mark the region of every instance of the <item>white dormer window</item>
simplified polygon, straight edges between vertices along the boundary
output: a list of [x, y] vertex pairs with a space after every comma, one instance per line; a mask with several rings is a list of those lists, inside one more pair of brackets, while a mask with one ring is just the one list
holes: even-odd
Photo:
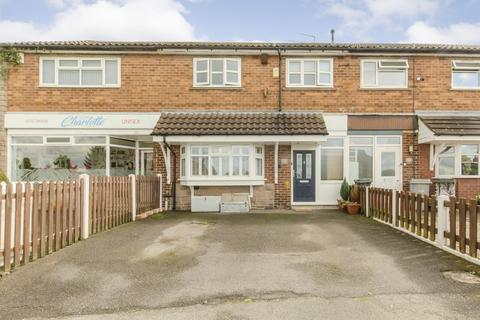
[[409, 66], [407, 60], [361, 60], [361, 88], [408, 88], [408, 70]]
[[89, 88], [104, 87], [120, 87], [120, 58], [84, 58], [62, 57], [42, 57], [40, 60], [40, 86], [51, 87], [85, 87]]
[[241, 87], [241, 62], [240, 58], [194, 58], [193, 63], [194, 68], [193, 73], [193, 85], [196, 87]]
[[287, 87], [309, 87], [313, 88], [318, 87], [333, 87], [333, 59], [287, 59]]
[[480, 61], [452, 61], [452, 89], [480, 89]]

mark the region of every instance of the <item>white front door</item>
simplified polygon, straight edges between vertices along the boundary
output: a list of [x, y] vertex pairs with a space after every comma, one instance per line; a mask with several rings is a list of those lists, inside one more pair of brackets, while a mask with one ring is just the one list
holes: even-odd
[[376, 158], [375, 161], [375, 180], [374, 186], [380, 188], [385, 188], [398, 190], [402, 190], [401, 177], [402, 173], [401, 152], [401, 146], [378, 146], [375, 153]]

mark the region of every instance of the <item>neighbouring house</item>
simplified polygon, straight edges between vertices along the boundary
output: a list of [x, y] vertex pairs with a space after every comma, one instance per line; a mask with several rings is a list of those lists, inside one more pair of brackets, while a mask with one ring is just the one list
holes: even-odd
[[359, 178], [372, 178], [374, 186], [408, 190], [411, 179], [455, 178], [457, 196], [471, 197], [480, 193], [479, 153], [480, 141], [480, 46], [400, 44], [159, 42], [66, 41], [62, 42], [27, 42], [0, 45], [15, 48], [23, 55], [23, 62], [15, 68], [10, 68], [6, 84], [0, 87], [0, 113], [4, 112], [7, 144], [0, 154], [7, 153], [3, 166], [11, 180], [32, 180], [63, 179], [85, 173], [95, 175], [162, 174], [165, 197], [170, 207], [187, 211], [200, 200], [218, 207], [218, 200], [224, 195], [247, 194], [253, 208], [284, 208], [335, 204], [343, 177], [351, 182]]

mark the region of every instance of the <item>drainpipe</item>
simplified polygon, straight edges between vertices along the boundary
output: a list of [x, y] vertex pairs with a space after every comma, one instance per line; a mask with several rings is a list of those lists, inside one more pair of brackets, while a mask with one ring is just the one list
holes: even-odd
[[176, 155], [172, 148], [171, 147], [166, 141], [166, 136], [163, 136], [163, 142], [165, 145], [170, 151], [173, 156], [173, 175], [172, 180], [173, 180], [172, 199], [172, 210], [175, 211], [176, 209], [176, 179], [177, 181], [176, 172]]
[[279, 77], [278, 98], [278, 112], [282, 112], [282, 67], [281, 50], [279, 49], [276, 51], [278, 52], [278, 56], [279, 62], [278, 61]]

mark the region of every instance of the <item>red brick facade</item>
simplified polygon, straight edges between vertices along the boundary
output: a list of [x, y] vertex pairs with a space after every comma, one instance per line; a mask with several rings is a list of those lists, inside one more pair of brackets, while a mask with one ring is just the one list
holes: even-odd
[[[74, 88], [47, 88], [39, 87], [39, 58], [43, 54], [25, 54], [25, 63], [10, 71], [7, 87], [8, 111], [48, 111], [141, 112], [155, 112], [167, 110], [236, 110], [277, 111], [278, 78], [272, 77], [272, 69], [278, 66], [278, 57], [270, 56], [267, 64], [262, 64], [258, 56], [242, 56], [242, 88], [220, 89], [192, 88], [193, 57], [189, 55], [153, 55], [121, 54], [121, 88], [104, 88], [96, 89]], [[479, 91], [451, 90], [451, 61], [454, 57], [442, 57], [430, 56], [409, 58], [409, 88], [396, 90], [360, 89], [360, 60], [368, 57], [348, 56], [334, 57], [334, 89], [300, 89], [283, 87], [282, 97], [284, 110], [307, 110], [331, 113], [411, 113], [417, 110], [478, 110]], [[285, 83], [285, 70], [281, 77]], [[421, 77], [424, 81], [416, 81], [416, 77]], [[285, 69], [285, 57], [282, 64]]]
[[[23, 64], [10, 70], [6, 87], [7, 112], [145, 112], [207, 110], [268, 111], [277, 111], [279, 77], [273, 76], [274, 68], [278, 68], [278, 56], [270, 55], [266, 64], [262, 63], [259, 55], [241, 55], [242, 71], [241, 88], [213, 89], [192, 87], [193, 55], [141, 54], [120, 54], [113, 52], [103, 55], [121, 57], [121, 87], [92, 89], [80, 88], [53, 88], [39, 87], [39, 58], [47, 54], [25, 53]], [[479, 111], [480, 90], [451, 90], [451, 62], [456, 56], [429, 55], [385, 56], [385, 58], [408, 59], [408, 89], [360, 89], [360, 61], [370, 56], [352, 55], [334, 56], [333, 79], [334, 87], [329, 89], [286, 88], [286, 56], [282, 61], [282, 107], [285, 112], [297, 110], [347, 114], [366, 113], [412, 114], [419, 110], [434, 110]], [[259, 207], [289, 207], [291, 203], [291, 150], [289, 145], [281, 145], [279, 152], [278, 184], [274, 183], [273, 145], [265, 147], [265, 188], [255, 187], [258, 192], [251, 201]], [[403, 187], [408, 190], [410, 178], [430, 178], [434, 175], [429, 169], [429, 145], [418, 145], [416, 131], [403, 131]], [[469, 197], [480, 193], [480, 179], [458, 179], [457, 194]], [[180, 185], [178, 181], [171, 181], [177, 183], [178, 207], [188, 207], [190, 189]], [[154, 170], [165, 175], [163, 155], [158, 144], [154, 144]], [[167, 198], [171, 193], [172, 183], [168, 189], [164, 178], [164, 188]], [[179, 164], [178, 146], [174, 146]], [[266, 200], [273, 193], [273, 203]], [[177, 178], [180, 178], [179, 165], [177, 165]], [[85, 56], [73, 52], [71, 56]], [[380, 58], [377, 54], [371, 58]], [[206, 192], [204, 188], [198, 192]]]

